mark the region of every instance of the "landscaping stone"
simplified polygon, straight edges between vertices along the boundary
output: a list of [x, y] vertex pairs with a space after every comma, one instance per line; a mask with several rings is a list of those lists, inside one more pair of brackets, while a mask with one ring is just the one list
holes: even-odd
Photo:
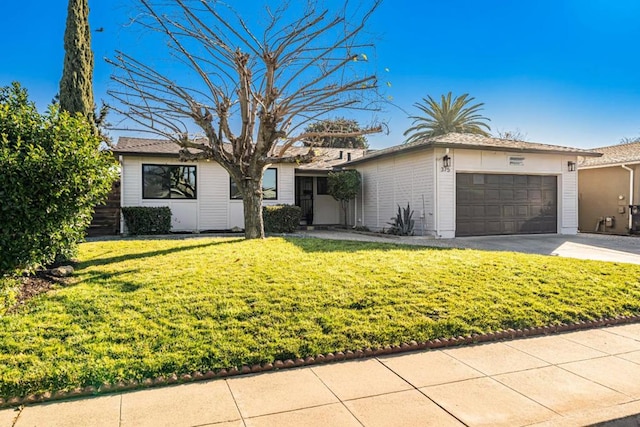
[[61, 266], [51, 269], [50, 272], [51, 275], [57, 277], [62, 278], [71, 276], [74, 272], [74, 268], [71, 266], [67, 265], [65, 266]]

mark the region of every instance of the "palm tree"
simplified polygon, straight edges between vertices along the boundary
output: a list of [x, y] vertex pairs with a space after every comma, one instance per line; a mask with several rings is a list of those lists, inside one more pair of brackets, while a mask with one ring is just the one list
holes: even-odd
[[475, 98], [469, 97], [467, 93], [453, 99], [450, 91], [446, 96], [441, 95], [441, 103], [437, 103], [430, 95], [423, 99], [424, 104], [419, 103], [413, 104], [423, 112], [425, 116], [410, 116], [413, 121], [412, 126], [404, 132], [404, 136], [410, 135], [405, 142], [409, 143], [422, 139], [446, 134], [450, 132], [467, 133], [489, 136], [490, 126], [483, 121], [491, 121], [478, 113], [484, 103], [469, 105]]

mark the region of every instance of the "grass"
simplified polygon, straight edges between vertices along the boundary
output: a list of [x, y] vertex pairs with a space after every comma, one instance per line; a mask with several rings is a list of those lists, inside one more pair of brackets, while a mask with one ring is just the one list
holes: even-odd
[[0, 396], [12, 396], [163, 375], [215, 369], [346, 350], [492, 331], [640, 313], [640, 265], [618, 264], [500, 252], [420, 248], [386, 244], [275, 238], [259, 241], [212, 238], [177, 240], [131, 240], [85, 243], [80, 247], [80, 262], [73, 284], [33, 298], [14, 314], [0, 317]]

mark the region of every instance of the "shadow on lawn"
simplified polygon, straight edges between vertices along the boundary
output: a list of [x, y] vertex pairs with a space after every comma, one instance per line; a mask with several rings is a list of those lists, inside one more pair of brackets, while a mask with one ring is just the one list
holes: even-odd
[[143, 287], [143, 285], [134, 283], [120, 279], [121, 276], [138, 273], [140, 270], [132, 269], [115, 272], [93, 271], [89, 273], [83, 274], [81, 278], [75, 285], [88, 283], [94, 285], [100, 283], [101, 285], [106, 282], [109, 286], [122, 293], [127, 293], [134, 292]]
[[233, 243], [236, 243], [244, 239], [235, 239], [231, 240], [217, 241], [201, 244], [177, 247], [172, 247], [172, 248], [133, 254], [126, 254], [110, 257], [94, 259], [89, 261], [83, 261], [78, 264], [78, 269], [83, 269], [92, 266], [100, 266], [136, 259], [151, 258], [157, 256], [161, 256], [179, 252], [194, 250], [214, 246]]
[[295, 245], [306, 252], [346, 252], [351, 253], [365, 251], [385, 251], [400, 250], [413, 252], [418, 251], [430, 250], [437, 251], [449, 251], [457, 248], [424, 246], [410, 245], [401, 243], [389, 242], [371, 242], [351, 240], [334, 240], [318, 238], [287, 238], [285, 240], [290, 243]]

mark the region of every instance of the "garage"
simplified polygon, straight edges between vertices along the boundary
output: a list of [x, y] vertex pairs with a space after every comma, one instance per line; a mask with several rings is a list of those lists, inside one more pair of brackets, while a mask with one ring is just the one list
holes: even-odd
[[552, 175], [491, 174], [479, 173], [456, 173], [456, 236], [468, 236], [558, 233], [558, 193], [557, 176]]

